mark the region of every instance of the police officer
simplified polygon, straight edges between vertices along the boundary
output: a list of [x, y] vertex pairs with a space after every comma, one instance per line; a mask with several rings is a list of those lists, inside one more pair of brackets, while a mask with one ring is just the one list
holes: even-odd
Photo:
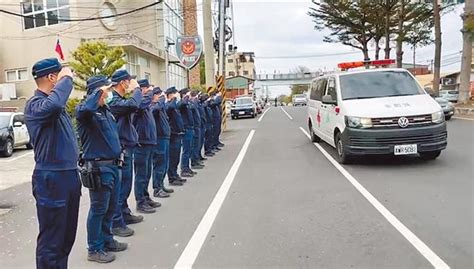
[[164, 181], [169, 165], [169, 148], [171, 131], [166, 112], [166, 94], [158, 87], [153, 88], [153, 98], [151, 108], [156, 126], [157, 136], [157, 144], [153, 152], [153, 187], [154, 191], [153, 193], [154, 197], [165, 198], [170, 197], [170, 193], [174, 193], [174, 189], [164, 187]]
[[207, 127], [207, 122], [209, 121], [207, 117], [205, 105], [205, 101], [208, 97], [208, 95], [204, 93], [199, 93], [197, 99], [198, 97], [198, 103], [197, 101], [199, 113], [201, 117], [201, 132], [198, 151], [199, 160], [204, 161], [208, 159], [204, 157], [202, 155], [204, 145], [206, 129]]
[[[216, 121], [215, 123], [217, 127], [217, 128], [215, 136], [216, 136], [215, 146], [219, 151], [223, 146], [224, 148], [224, 144], [220, 141], [221, 130], [222, 116], [223, 111], [222, 110], [222, 105], [224, 101], [221, 93], [219, 92], [217, 92], [215, 96], [216, 109], [217, 114], [219, 117], [217, 118], [216, 116]], [[217, 120], [218, 118], [218, 122]]]
[[138, 81], [140, 87], [144, 96], [143, 100], [134, 118], [134, 125], [137, 131], [139, 140], [139, 145], [136, 149], [134, 157], [135, 179], [134, 185], [135, 187], [135, 196], [137, 204], [137, 210], [138, 212], [147, 214], [156, 212], [155, 208], [160, 207], [160, 203], [152, 200], [149, 196], [147, 190], [152, 173], [153, 159], [153, 152], [156, 146], [157, 138], [157, 133], [155, 122], [150, 107], [152, 97], [153, 93], [151, 85], [147, 79], [143, 79]]
[[87, 80], [87, 97], [81, 104], [76, 107], [76, 118], [78, 122], [78, 131], [83, 149], [84, 169], [91, 173], [95, 183], [94, 189], [89, 186], [90, 208], [87, 221], [88, 260], [100, 263], [106, 263], [114, 261], [116, 256], [112, 252], [124, 251], [127, 247], [127, 243], [121, 243], [114, 239], [111, 232], [113, 215], [117, 205], [120, 183], [119, 161], [121, 150], [117, 125], [113, 116], [106, 104], [111, 83], [105, 76], [93, 76]]
[[213, 113], [211, 114], [213, 115], [212, 120], [212, 126], [213, 124], [212, 131], [211, 146], [212, 152], [216, 153], [222, 149], [219, 146], [219, 137], [221, 130], [221, 112], [220, 105], [218, 102], [216, 91], [211, 92], [211, 98], [210, 105]]
[[204, 169], [204, 164], [202, 163], [200, 151], [201, 131], [202, 123], [201, 116], [199, 110], [198, 91], [191, 91], [190, 94], [190, 103], [189, 101], [191, 112], [192, 112], [194, 132], [191, 155], [191, 169]]
[[34, 147], [35, 166], [32, 177], [33, 195], [36, 200], [37, 215], [39, 224], [39, 234], [37, 239], [36, 258], [36, 268], [67, 268], [69, 255], [75, 240], [76, 235], [81, 187], [77, 169], [78, 153], [77, 141], [70, 118], [65, 111], [66, 102], [73, 88], [73, 75], [70, 69], [61, 65], [57, 59], [50, 58], [36, 62], [32, 68], [32, 74], [38, 87], [33, 96], [27, 103], [25, 109], [25, 117], [31, 143]]
[[181, 178], [178, 173], [177, 170], [181, 153], [182, 139], [184, 132], [184, 125], [182, 117], [180, 111], [178, 110], [177, 91], [175, 87], [172, 87], [167, 89], [165, 93], [167, 102], [166, 109], [167, 115], [169, 119], [169, 123], [171, 131], [170, 140], [169, 166], [168, 171], [168, 178], [170, 185], [175, 186], [182, 186], [186, 179]]
[[204, 145], [205, 156], [210, 157], [216, 156], [213, 150], [213, 138], [214, 134], [213, 125], [214, 114], [213, 111], [213, 107], [212, 107], [214, 102], [210, 96], [206, 94], [205, 96], [207, 97], [203, 102], [205, 110], [206, 116], [208, 120], [206, 123], [206, 127]]
[[[121, 172], [121, 181], [120, 194], [118, 200], [118, 205], [115, 211], [112, 231], [114, 235], [125, 237], [133, 235], [134, 231], [126, 225], [143, 221], [143, 216], [138, 216], [132, 215], [128, 205], [127, 200], [131, 192], [132, 187], [133, 167], [133, 156], [135, 149], [138, 144], [138, 135], [136, 130], [132, 123], [132, 119], [142, 101], [143, 97], [142, 92], [136, 80], [125, 70], [117, 70], [111, 77], [113, 87], [112, 98], [108, 104], [112, 113], [117, 120], [120, 142], [124, 151], [124, 164]], [[131, 97], [127, 99], [125, 95], [128, 91], [132, 91]]]
[[192, 177], [197, 173], [190, 169], [190, 160], [193, 147], [194, 126], [194, 122], [190, 102], [190, 91], [186, 88], [182, 88], [179, 92], [181, 99], [178, 103], [178, 108], [181, 114], [183, 120], [185, 131], [182, 142], [183, 152], [182, 152], [180, 165], [181, 169], [181, 177]]

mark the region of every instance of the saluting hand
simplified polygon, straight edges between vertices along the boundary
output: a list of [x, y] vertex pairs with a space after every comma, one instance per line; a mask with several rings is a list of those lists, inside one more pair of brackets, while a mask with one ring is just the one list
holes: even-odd
[[73, 74], [72, 70], [68, 67], [63, 67], [59, 73], [58, 76], [58, 80], [59, 80], [64, 77], [68, 76], [72, 78], [73, 78]]
[[127, 90], [131, 91], [135, 90], [133, 89], [139, 88], [139, 85], [136, 79], [131, 79], [130, 82], [129, 89]]

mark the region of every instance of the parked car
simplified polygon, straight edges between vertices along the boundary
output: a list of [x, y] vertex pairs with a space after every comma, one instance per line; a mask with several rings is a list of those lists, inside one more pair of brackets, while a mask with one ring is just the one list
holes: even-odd
[[404, 69], [380, 69], [336, 73], [317, 78], [312, 81], [310, 88], [310, 97], [308, 103], [308, 125], [311, 136], [313, 142], [325, 141], [336, 149], [337, 160], [341, 163], [349, 163], [353, 156], [382, 155], [417, 155], [426, 160], [436, 159], [447, 146], [447, 131], [444, 114], [439, 104], [425, 92], [412, 75]]
[[292, 97], [292, 102], [293, 106], [306, 106], [307, 104], [307, 98], [305, 94], [297, 94]]
[[29, 149], [31, 149], [30, 139], [28, 131], [26, 126], [24, 117], [23, 113], [17, 112], [0, 112], [0, 155], [6, 157], [10, 157], [13, 153], [14, 148], [25, 146]]
[[234, 102], [231, 109], [231, 115], [232, 119], [236, 119], [242, 117], [249, 117], [255, 118], [257, 114], [257, 108], [255, 103], [252, 98], [253, 97], [237, 97], [234, 101]]
[[439, 93], [439, 97], [441, 97], [451, 102], [457, 102], [458, 100], [459, 95], [459, 91], [455, 90], [440, 90]]
[[455, 111], [455, 109], [453, 103], [449, 102], [449, 101], [442, 97], [435, 97], [434, 99], [436, 100], [443, 110], [444, 116], [445, 116], [445, 120], [450, 120], [453, 115], [454, 115]]

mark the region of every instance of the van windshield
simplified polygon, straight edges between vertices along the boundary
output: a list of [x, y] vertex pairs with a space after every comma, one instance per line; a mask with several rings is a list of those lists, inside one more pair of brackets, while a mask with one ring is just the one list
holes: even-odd
[[371, 72], [355, 74], [351, 74], [340, 76], [341, 92], [343, 100], [373, 98], [398, 96], [419, 95], [424, 93], [420, 86], [416, 82], [407, 72], [401, 71], [384, 71], [382, 72]]

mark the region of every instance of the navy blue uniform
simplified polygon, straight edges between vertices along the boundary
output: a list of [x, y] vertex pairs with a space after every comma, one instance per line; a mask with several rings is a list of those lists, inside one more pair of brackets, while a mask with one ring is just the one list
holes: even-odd
[[193, 147], [194, 125], [194, 121], [190, 103], [188, 96], [185, 96], [178, 104], [178, 108], [180, 111], [183, 119], [185, 131], [184, 136], [182, 141], [183, 147], [183, 152], [181, 156], [181, 161], [180, 165], [181, 169], [181, 172], [186, 172], [190, 171], [190, 160], [192, 152]]
[[39, 225], [39, 234], [37, 239], [36, 258], [36, 268], [67, 268], [68, 256], [74, 243], [76, 235], [81, 187], [77, 169], [78, 151], [77, 141], [70, 118], [65, 111], [65, 106], [73, 87], [72, 77], [62, 77], [49, 95], [37, 89], [34, 95], [27, 103], [25, 109], [26, 124], [30, 135], [31, 142], [34, 147], [34, 157], [36, 163], [32, 178], [33, 194], [35, 198]]
[[103, 91], [96, 90], [85, 99], [76, 109], [76, 118], [78, 122], [78, 132], [80, 137], [83, 150], [83, 157], [86, 161], [85, 166], [99, 168], [102, 186], [97, 190], [89, 190], [90, 202], [90, 208], [87, 220], [87, 239], [89, 252], [105, 251], [108, 244], [112, 244], [114, 239], [111, 232], [113, 216], [117, 206], [120, 187], [120, 175], [116, 160], [120, 158], [121, 148], [118, 132], [118, 127], [112, 114], [107, 106], [99, 106], [99, 100]]
[[177, 101], [178, 100], [174, 99], [167, 103], [166, 111], [169, 118], [169, 123], [171, 131], [170, 141], [170, 145], [169, 152], [170, 150], [169, 159], [168, 178], [170, 183], [180, 177], [177, 172], [177, 168], [179, 163], [179, 159], [181, 154], [182, 138], [185, 131], [184, 127], [184, 123], [180, 112], [177, 106]]
[[221, 143], [219, 138], [221, 133], [222, 113], [221, 104], [222, 106], [222, 97], [218, 96], [216, 96], [214, 100], [214, 111], [213, 115], [214, 119], [213, 122], [214, 136], [213, 147], [216, 148]]
[[193, 121], [194, 131], [192, 147], [191, 164], [194, 165], [199, 163], [201, 159], [200, 150], [201, 131], [202, 123], [201, 117], [199, 109], [199, 103], [197, 98], [192, 100], [191, 99], [190, 106], [193, 117]]
[[138, 133], [139, 142], [140, 146], [136, 149], [134, 158], [135, 170], [135, 196], [137, 203], [137, 207], [143, 206], [143, 205], [148, 203], [149, 198], [147, 195], [147, 189], [152, 173], [152, 167], [153, 163], [152, 158], [153, 153], [157, 140], [157, 133], [155, 121], [152, 113], [150, 109], [151, 100], [153, 92], [149, 90], [149, 93], [145, 95], [139, 109], [136, 114], [134, 120], [134, 125]]
[[169, 151], [171, 131], [168, 118], [166, 111], [167, 104], [165, 102], [165, 98], [163, 95], [157, 102], [151, 105], [151, 110], [153, 114], [155, 122], [157, 134], [157, 144], [154, 151], [153, 156], [153, 188], [157, 193], [159, 190], [163, 190], [164, 184], [164, 179], [168, 170], [169, 164], [169, 157], [170, 151]]
[[205, 137], [204, 144], [205, 153], [211, 153], [213, 148], [214, 124], [213, 126], [214, 119], [213, 104], [213, 100], [207, 100], [204, 104], [205, 111], [207, 120], [206, 125]]
[[119, 139], [124, 151], [124, 165], [121, 176], [121, 184], [117, 207], [114, 215], [113, 226], [115, 228], [125, 227], [124, 215], [130, 215], [131, 212], [128, 206], [127, 200], [131, 192], [133, 172], [133, 156], [135, 149], [138, 144], [138, 134], [132, 122], [132, 119], [142, 101], [143, 97], [140, 89], [138, 88], [133, 91], [131, 98], [127, 99], [121, 96], [115, 91], [113, 93], [113, 98], [109, 105], [111, 111], [118, 123]]
[[205, 109], [205, 105], [204, 102], [200, 101], [197, 104], [198, 109], [201, 121], [200, 137], [198, 150], [199, 158], [202, 159], [203, 159], [202, 153], [204, 145], [205, 138], [206, 126], [208, 121]]

